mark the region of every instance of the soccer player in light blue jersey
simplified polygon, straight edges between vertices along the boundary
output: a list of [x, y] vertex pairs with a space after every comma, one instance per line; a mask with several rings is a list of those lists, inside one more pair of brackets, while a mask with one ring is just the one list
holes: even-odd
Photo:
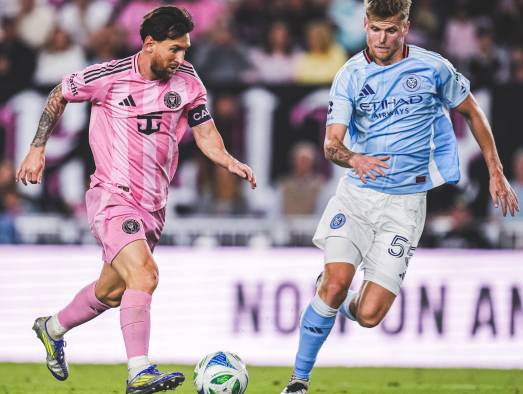
[[[400, 290], [409, 262], [416, 248], [424, 226], [427, 191], [445, 183], [457, 183], [460, 178], [456, 139], [449, 116], [449, 109], [455, 109], [464, 115], [482, 151], [490, 175], [490, 192], [495, 207], [501, 206], [502, 213], [515, 215], [519, 209], [515, 194], [504, 176], [489, 123], [470, 92], [470, 82], [439, 54], [405, 44], [411, 0], [365, 0], [366, 15], [364, 25], [367, 36], [367, 48], [350, 59], [338, 72], [331, 89], [324, 148], [326, 159], [349, 169], [326, 207], [312, 241], [324, 251], [324, 271], [318, 281], [318, 291], [301, 318], [299, 347], [291, 380], [282, 393], [304, 394], [308, 392], [310, 374], [320, 348], [331, 331], [338, 312], [365, 327], [374, 327], [382, 321]], [[358, 292], [347, 291], [359, 266], [364, 270], [364, 283]]]

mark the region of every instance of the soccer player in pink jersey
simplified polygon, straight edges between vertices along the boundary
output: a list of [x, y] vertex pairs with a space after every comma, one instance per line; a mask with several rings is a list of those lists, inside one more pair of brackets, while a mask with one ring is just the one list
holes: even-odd
[[64, 354], [64, 334], [69, 330], [92, 319], [110, 308], [120, 307], [120, 323], [127, 353], [129, 374], [126, 393], [143, 394], [174, 389], [186, 379], [180, 372], [160, 373], [148, 359], [150, 328], [150, 307], [152, 295], [158, 283], [158, 268], [151, 254], [160, 237], [164, 222], [168, 186], [176, 171], [178, 159], [178, 143], [189, 125], [193, 131], [197, 145], [209, 159], [249, 182], [252, 188], [257, 187], [253, 170], [229, 154], [207, 108], [206, 90], [191, 64], [183, 60], [190, 45], [190, 33], [194, 26], [187, 11], [174, 7], [160, 7], [145, 15], [140, 31], [143, 42], [143, 49], [134, 56], [88, 67], [84, 70], [67, 76], [50, 94], [29, 152], [18, 169], [16, 179], [24, 184], [41, 182], [45, 161], [45, 144], [68, 102], [92, 101], [89, 138], [96, 166], [86, 198], [88, 218], [91, 229], [102, 246], [104, 263], [99, 279], [81, 290], [68, 305], [53, 316], [37, 318], [33, 328], [47, 350], [47, 367], [56, 379], [65, 381], [69, 373]]

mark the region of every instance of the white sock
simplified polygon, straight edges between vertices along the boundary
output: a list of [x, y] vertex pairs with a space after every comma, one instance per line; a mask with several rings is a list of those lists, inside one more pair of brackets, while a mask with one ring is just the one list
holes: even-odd
[[128, 360], [128, 380], [130, 381], [139, 373], [150, 366], [151, 364], [150, 360], [149, 360], [148, 356], [144, 355], [143, 356], [139, 356], [133, 357]]
[[53, 340], [60, 340], [64, 337], [63, 336], [67, 331], [60, 323], [58, 320], [57, 315], [53, 315], [46, 323], [46, 328], [47, 332]]
[[354, 298], [358, 295], [358, 292], [356, 291], [349, 290], [346, 298], [343, 302], [340, 308], [340, 312], [347, 318], [353, 321], [357, 320], [355, 316], [351, 313], [350, 308], [350, 304]]
[[312, 300], [310, 304], [312, 308], [316, 311], [316, 313], [323, 317], [331, 317], [335, 316], [338, 312], [339, 308], [333, 308], [331, 307], [322, 300], [318, 293], [316, 293]]

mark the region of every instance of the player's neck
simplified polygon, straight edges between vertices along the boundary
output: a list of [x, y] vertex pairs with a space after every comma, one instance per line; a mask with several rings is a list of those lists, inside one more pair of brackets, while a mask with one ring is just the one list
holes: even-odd
[[139, 52], [137, 56], [138, 56], [138, 62], [137, 60], [138, 70], [139, 74], [145, 79], [148, 80], [152, 80], [156, 79], [156, 78], [151, 69], [151, 61], [150, 57], [146, 56], [143, 52]]
[[377, 65], [382, 66], [388, 66], [398, 62], [402, 60], [403, 59], [402, 52], [403, 51], [397, 51], [393, 56], [385, 61], [381, 61], [380, 59], [374, 58], [374, 61]]

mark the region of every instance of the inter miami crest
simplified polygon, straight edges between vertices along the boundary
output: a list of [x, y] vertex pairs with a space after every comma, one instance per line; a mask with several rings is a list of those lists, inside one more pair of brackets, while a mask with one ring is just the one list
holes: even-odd
[[125, 233], [129, 234], [133, 234], [137, 233], [140, 229], [140, 225], [139, 222], [134, 219], [129, 219], [124, 221], [122, 225], [122, 229]]
[[171, 109], [174, 109], [180, 106], [181, 102], [181, 98], [179, 94], [178, 93], [173, 91], [170, 91], [165, 94], [164, 98], [164, 102], [165, 106]]

